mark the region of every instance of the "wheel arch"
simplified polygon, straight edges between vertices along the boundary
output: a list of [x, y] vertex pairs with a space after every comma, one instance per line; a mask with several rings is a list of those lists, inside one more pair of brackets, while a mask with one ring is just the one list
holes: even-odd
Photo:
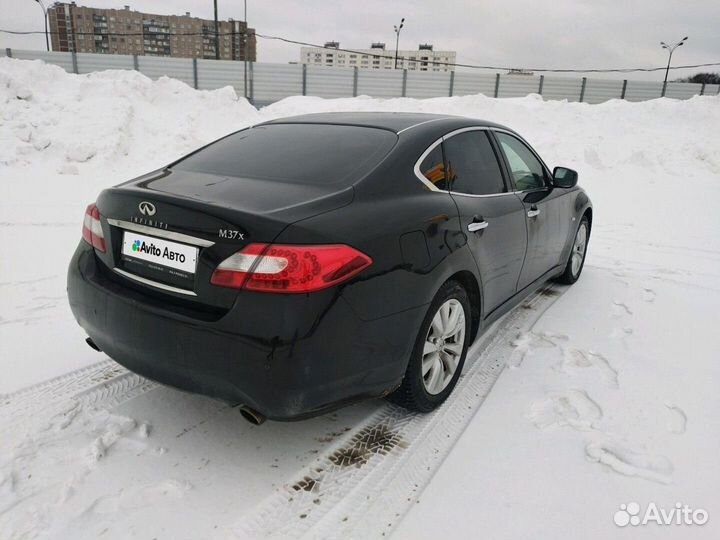
[[482, 311], [482, 298], [479, 284], [474, 274], [467, 270], [461, 270], [450, 276], [445, 282], [452, 281], [458, 282], [467, 292], [471, 305], [471, 327], [470, 344], [474, 341], [479, 331]]
[[583, 213], [583, 216], [587, 216], [588, 219], [589, 233], [592, 229], [593, 217], [593, 210], [591, 206], [588, 206]]

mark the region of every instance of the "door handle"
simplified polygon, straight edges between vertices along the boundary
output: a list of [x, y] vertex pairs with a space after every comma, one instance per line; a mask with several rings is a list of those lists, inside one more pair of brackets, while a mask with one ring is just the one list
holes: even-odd
[[468, 224], [467, 228], [469, 232], [476, 232], [484, 229], [488, 227], [490, 225], [489, 224], [486, 220], [476, 221], [475, 220]]
[[527, 211], [527, 215], [529, 218], [533, 218], [538, 216], [540, 214], [540, 210], [533, 206], [530, 210]]

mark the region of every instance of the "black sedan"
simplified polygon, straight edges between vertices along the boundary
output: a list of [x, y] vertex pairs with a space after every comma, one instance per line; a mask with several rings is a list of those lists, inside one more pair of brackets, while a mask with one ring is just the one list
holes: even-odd
[[469, 345], [482, 330], [550, 278], [573, 284], [581, 274], [593, 218], [590, 200], [578, 184], [575, 171], [557, 166], [552, 173], [523, 138], [507, 127], [468, 118], [406, 113], [329, 113], [278, 119], [233, 133], [155, 172], [103, 191], [86, 212], [82, 238], [69, 267], [68, 292], [73, 314], [89, 336], [88, 343], [131, 370], [159, 382], [237, 403], [250, 421], [298, 419], [358, 400], [385, 395], [413, 410], [430, 411], [446, 399], [458, 381]]

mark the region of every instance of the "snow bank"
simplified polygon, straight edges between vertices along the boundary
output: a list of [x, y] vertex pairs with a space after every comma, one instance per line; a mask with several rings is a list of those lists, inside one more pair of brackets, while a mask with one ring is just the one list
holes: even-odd
[[[374, 99], [367, 96], [332, 100], [300, 96], [287, 98], [259, 111], [228, 87], [212, 91], [198, 91], [177, 80], [164, 77], [154, 81], [135, 71], [112, 70], [77, 76], [44, 62], [0, 58], [0, 102], [2, 109], [0, 164], [16, 167], [43, 161], [62, 170], [87, 162], [105, 165], [166, 161], [229, 132], [266, 119], [315, 112], [340, 111], [406, 111], [440, 113], [476, 117], [509, 125], [531, 140], [549, 161], [602, 170], [618, 164], [697, 176], [707, 172], [720, 173], [720, 147], [714, 137], [720, 116], [720, 97], [698, 96], [688, 100], [660, 99], [637, 103], [615, 100], [598, 105], [543, 100], [539, 95], [499, 100], [480, 95], [420, 100], [407, 98]], [[686, 170], [688, 158], [702, 167]], [[645, 144], [637, 145], [640, 136]]]
[[231, 131], [257, 121], [259, 117], [255, 108], [228, 87], [213, 91], [196, 91], [178, 80], [163, 77], [155, 81], [135, 71], [107, 71], [78, 76], [66, 73], [63, 69], [37, 61], [21, 61], [3, 58], [0, 62], [0, 107], [2, 114], [0, 165], [16, 167], [43, 162], [49, 169], [62, 173], [78, 173], [82, 168], [78, 164], [90, 163], [113, 168], [124, 165], [127, 160], [150, 163], [160, 156], [162, 163]]

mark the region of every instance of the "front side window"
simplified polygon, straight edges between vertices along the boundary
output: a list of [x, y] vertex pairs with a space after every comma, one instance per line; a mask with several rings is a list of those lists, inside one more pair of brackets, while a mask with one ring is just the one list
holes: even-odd
[[420, 165], [420, 171], [423, 176], [436, 187], [441, 190], [445, 191], [449, 190], [449, 186], [445, 169], [441, 145], [437, 145], [425, 158]]
[[535, 156], [531, 150], [520, 140], [506, 133], [496, 132], [496, 136], [509, 165], [517, 189], [522, 191], [526, 190], [542, 188], [545, 186], [545, 170], [541, 163]]
[[450, 190], [459, 193], [477, 195], [487, 195], [501, 193], [505, 191], [501, 170], [494, 151], [485, 131], [469, 131], [448, 138], [444, 143], [448, 177], [450, 181]]

